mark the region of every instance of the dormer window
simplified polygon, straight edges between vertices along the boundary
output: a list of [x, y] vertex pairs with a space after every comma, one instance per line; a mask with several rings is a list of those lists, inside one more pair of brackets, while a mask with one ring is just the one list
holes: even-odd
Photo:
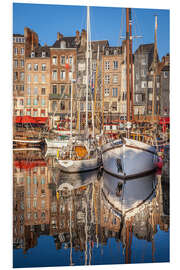
[[107, 49], [106, 54], [107, 55], [109, 55], [109, 51]]
[[35, 57], [35, 52], [33, 50], [31, 53], [31, 58]]
[[117, 55], [117, 50], [114, 50], [114, 55]]
[[42, 51], [42, 57], [46, 57], [46, 52]]

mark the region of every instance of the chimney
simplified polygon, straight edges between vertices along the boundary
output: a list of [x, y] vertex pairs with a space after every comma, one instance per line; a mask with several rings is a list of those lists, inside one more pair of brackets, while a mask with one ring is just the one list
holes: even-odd
[[76, 37], [78, 40], [80, 36], [79, 35], [80, 33], [77, 29], [76, 33]]
[[59, 40], [63, 38], [63, 34], [62, 34], [59, 32], [57, 32], [57, 40]]
[[82, 29], [81, 36], [81, 47], [84, 47], [86, 44], [86, 30]]

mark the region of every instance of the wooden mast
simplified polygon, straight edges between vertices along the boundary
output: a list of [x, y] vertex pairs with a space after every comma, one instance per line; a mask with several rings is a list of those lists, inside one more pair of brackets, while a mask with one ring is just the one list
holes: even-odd
[[129, 44], [130, 46], [129, 31], [129, 20], [130, 10], [128, 7], [126, 10], [126, 77], [127, 81], [126, 82], [127, 98], [127, 120], [129, 123], [130, 119], [130, 92], [129, 75], [129, 65], [130, 61], [129, 52], [130, 47]]
[[87, 45], [86, 50], [86, 126], [85, 126], [88, 133], [88, 95], [89, 79], [89, 71], [88, 73], [89, 65], [89, 6], [87, 6], [87, 40], [86, 45], [87, 43], [86, 47]]

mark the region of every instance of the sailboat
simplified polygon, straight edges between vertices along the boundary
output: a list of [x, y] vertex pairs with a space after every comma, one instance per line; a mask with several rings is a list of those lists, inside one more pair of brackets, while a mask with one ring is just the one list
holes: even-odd
[[67, 146], [64, 150], [60, 152], [60, 155], [57, 160], [59, 164], [60, 169], [65, 172], [73, 173], [89, 171], [97, 169], [101, 163], [100, 152], [98, 151], [96, 143], [94, 137], [94, 131], [93, 133], [93, 137], [90, 141], [88, 131], [88, 105], [89, 79], [90, 77], [88, 69], [89, 63], [89, 58], [91, 54], [91, 48], [89, 40], [90, 26], [90, 16], [89, 5], [87, 8], [87, 37], [86, 60], [86, 123], [84, 135], [84, 138], [72, 138], [72, 90], [71, 93], [71, 133], [69, 142]]
[[[158, 159], [157, 153], [155, 147], [146, 143], [136, 140], [132, 139], [126, 138], [124, 137], [118, 140], [113, 141], [106, 144], [102, 147], [102, 158], [104, 170], [114, 176], [126, 179], [127, 178], [133, 178], [152, 172], [156, 168]], [[127, 8], [126, 11], [126, 60], [126, 67], [127, 101], [127, 121], [128, 133], [131, 126], [130, 119], [130, 87], [129, 82], [130, 74], [129, 66], [130, 68], [130, 50], [132, 50], [132, 46], [131, 25], [130, 20], [131, 22], [131, 9]], [[131, 41], [131, 46], [129, 45]]]

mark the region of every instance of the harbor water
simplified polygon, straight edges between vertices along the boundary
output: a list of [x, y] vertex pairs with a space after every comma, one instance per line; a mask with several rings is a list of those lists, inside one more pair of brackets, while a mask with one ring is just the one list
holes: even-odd
[[17, 268], [34, 267], [63, 266], [123, 264], [162, 262], [169, 262], [169, 182], [168, 165], [165, 173], [159, 172], [138, 178], [124, 181], [98, 170], [77, 174], [62, 173], [58, 167], [55, 155], [47, 155], [39, 149], [29, 150], [19, 150], [15, 149], [13, 155], [13, 267]]

